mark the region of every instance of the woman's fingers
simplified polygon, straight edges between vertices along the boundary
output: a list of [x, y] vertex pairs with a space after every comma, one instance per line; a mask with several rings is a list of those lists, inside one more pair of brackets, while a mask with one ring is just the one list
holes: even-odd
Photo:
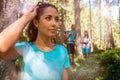
[[26, 13], [33, 11], [33, 9], [34, 9], [36, 5], [32, 3], [28, 3], [24, 6], [23, 10], [23, 14]]
[[37, 13], [38, 6], [35, 6], [33, 10], [34, 13]]
[[24, 11], [23, 15], [27, 20], [28, 22], [35, 18], [35, 17], [37, 13], [38, 6], [34, 4], [28, 4], [30, 5], [26, 5], [26, 6], [23, 11]]

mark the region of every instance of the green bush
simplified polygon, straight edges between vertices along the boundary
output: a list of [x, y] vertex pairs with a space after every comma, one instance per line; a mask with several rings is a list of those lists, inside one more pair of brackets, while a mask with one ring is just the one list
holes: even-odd
[[105, 80], [120, 80], [120, 48], [116, 48], [118, 49], [108, 50], [106, 51], [101, 54], [101, 57], [102, 63], [105, 67], [105, 73], [106, 71], [105, 75], [105, 77], [106, 75]]

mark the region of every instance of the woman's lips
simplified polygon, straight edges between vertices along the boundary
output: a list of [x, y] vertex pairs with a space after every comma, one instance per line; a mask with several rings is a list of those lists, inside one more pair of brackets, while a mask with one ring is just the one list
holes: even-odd
[[49, 29], [50, 32], [55, 33], [56, 31], [56, 29]]

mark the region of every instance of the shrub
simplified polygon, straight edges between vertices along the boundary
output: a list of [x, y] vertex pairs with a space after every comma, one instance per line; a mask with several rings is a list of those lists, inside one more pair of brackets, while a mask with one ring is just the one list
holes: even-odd
[[105, 77], [106, 75], [105, 80], [120, 80], [120, 49], [118, 48], [112, 50], [108, 50], [102, 53], [101, 56], [102, 63], [105, 67], [105, 73], [106, 71], [105, 75]]

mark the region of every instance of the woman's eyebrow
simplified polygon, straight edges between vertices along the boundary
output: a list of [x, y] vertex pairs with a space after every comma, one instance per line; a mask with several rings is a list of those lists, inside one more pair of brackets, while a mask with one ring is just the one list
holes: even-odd
[[47, 17], [52, 17], [52, 15], [44, 15]]
[[[47, 17], [52, 17], [52, 15], [48, 14], [44, 15]], [[60, 16], [56, 16], [54, 17], [58, 17]]]

